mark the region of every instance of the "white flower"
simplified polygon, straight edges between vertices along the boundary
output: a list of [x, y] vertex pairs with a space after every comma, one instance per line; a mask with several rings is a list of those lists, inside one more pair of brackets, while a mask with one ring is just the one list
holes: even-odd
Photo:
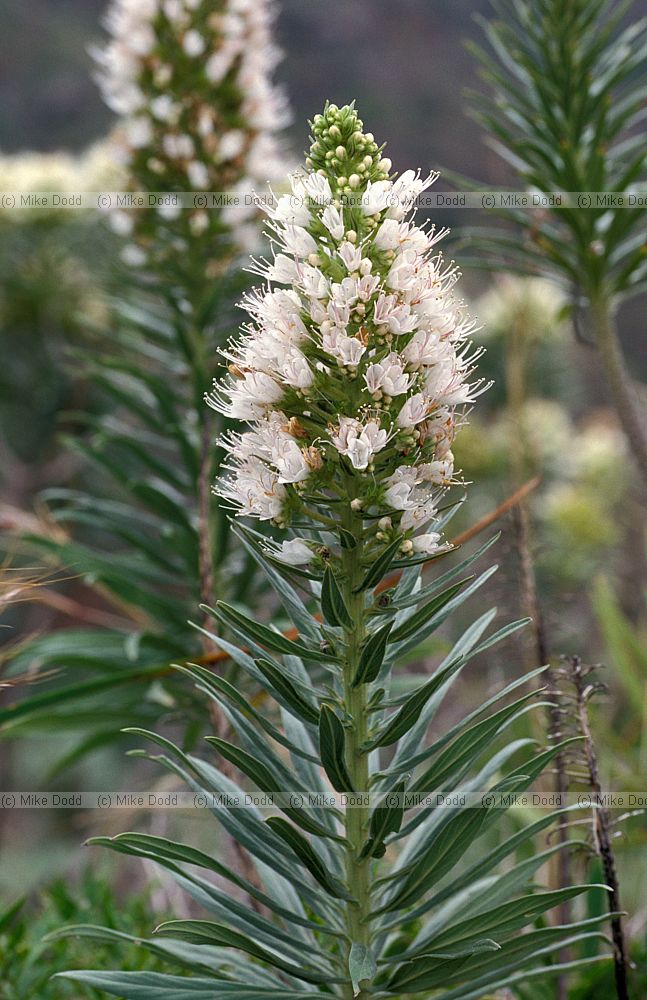
[[322, 222], [336, 241], [342, 240], [345, 230], [344, 222], [342, 212], [338, 208], [331, 204], [326, 207], [321, 217]]
[[195, 152], [194, 142], [190, 136], [186, 134], [167, 133], [162, 140], [162, 146], [165, 153], [172, 159], [188, 159], [194, 156]]
[[[445, 486], [451, 482], [454, 471], [454, 457], [452, 451], [448, 450], [443, 457], [432, 462], [423, 464], [419, 469], [422, 481], [430, 483], [434, 485]], [[438, 455], [438, 448], [436, 452]]]
[[200, 161], [194, 160], [189, 163], [186, 168], [189, 181], [193, 187], [204, 189], [208, 187], [209, 183], [209, 173], [205, 164]]
[[341, 259], [350, 273], [358, 270], [360, 266], [362, 258], [362, 253], [361, 248], [354, 246], [350, 241], [345, 241], [339, 245], [338, 253]]
[[278, 550], [273, 552], [274, 557], [289, 564], [296, 565], [306, 564], [312, 561], [314, 554], [307, 544], [302, 539], [296, 538], [294, 539], [284, 540]]
[[412, 312], [408, 303], [400, 301], [396, 295], [386, 295], [382, 292], [376, 301], [374, 313], [374, 320], [377, 325], [386, 325], [391, 333], [398, 335], [412, 332], [418, 324], [418, 317]]
[[411, 209], [416, 199], [428, 187], [437, 179], [438, 174], [430, 174], [424, 180], [412, 170], [407, 170], [393, 184], [389, 211], [387, 213], [389, 218], [400, 220], [404, 218]]
[[236, 158], [243, 152], [245, 144], [245, 135], [243, 131], [239, 129], [233, 129], [228, 131], [221, 136], [217, 154], [219, 159], [223, 161], [231, 160]]
[[327, 326], [322, 338], [322, 346], [325, 351], [339, 361], [344, 366], [356, 368], [367, 348], [358, 338], [348, 336], [337, 327], [332, 327], [327, 321]]
[[415, 553], [431, 555], [438, 551], [441, 534], [434, 532], [429, 532], [424, 534], [416, 536], [412, 539], [413, 550]]
[[403, 428], [412, 427], [424, 420], [428, 414], [429, 410], [429, 405], [427, 400], [424, 395], [419, 392], [407, 399], [399, 412], [397, 419], [398, 426]]
[[167, 202], [158, 206], [157, 210], [160, 217], [168, 221], [172, 221], [180, 216], [182, 210], [180, 204], [172, 202]]
[[391, 397], [396, 396], [408, 391], [411, 381], [410, 377], [405, 372], [398, 353], [392, 352], [383, 362], [371, 365], [367, 369], [364, 376], [369, 392], [374, 393], [380, 391]]
[[125, 129], [126, 140], [129, 146], [135, 149], [144, 148], [151, 142], [153, 134], [153, 129], [149, 119], [142, 117], [133, 118], [126, 124]]
[[124, 211], [115, 211], [110, 216], [109, 222], [113, 231], [119, 235], [124, 236], [130, 235], [132, 231], [134, 223], [131, 215]]
[[192, 57], [197, 57], [203, 54], [206, 48], [206, 44], [205, 40], [197, 30], [189, 30], [185, 35], [182, 42], [182, 46], [186, 54]]
[[317, 251], [317, 244], [311, 234], [306, 229], [299, 225], [288, 224], [282, 233], [282, 241], [285, 248], [293, 255], [304, 258]]
[[170, 123], [174, 123], [177, 119], [179, 115], [179, 110], [171, 97], [165, 94], [153, 99], [150, 103], [150, 109], [153, 116], [160, 121]]
[[272, 520], [280, 517], [286, 496], [285, 486], [278, 481], [278, 476], [259, 460], [249, 460], [235, 470], [235, 475], [221, 481], [220, 491], [223, 496], [232, 500], [239, 508], [238, 514], [247, 514], [255, 516], [262, 520]]
[[175, 24], [181, 24], [186, 18], [186, 10], [183, 5], [181, 0], [164, 0], [163, 7], [164, 12], [169, 21]]
[[198, 236], [205, 232], [209, 227], [209, 216], [207, 212], [203, 211], [199, 211], [190, 215], [189, 220], [189, 225], [194, 235]]
[[385, 493], [385, 500], [387, 505], [397, 510], [405, 510], [414, 505], [410, 499], [412, 489], [411, 485], [403, 481], [393, 483], [388, 487]]
[[342, 454], [348, 456], [354, 468], [360, 470], [366, 469], [374, 455], [385, 447], [388, 441], [388, 433], [380, 428], [376, 421], [370, 420], [364, 426], [357, 419], [342, 416], [339, 421], [339, 427], [336, 433], [331, 436], [332, 442], [337, 450]]
[[411, 507], [404, 511], [400, 523], [401, 530], [417, 529], [423, 527], [436, 517], [437, 510], [431, 499], [423, 498], [419, 504]]
[[293, 226], [306, 227], [311, 224], [312, 218], [309, 209], [303, 200], [291, 195], [283, 195], [278, 200], [276, 204], [273, 208], [268, 209], [268, 213], [273, 220], [283, 224], [292, 224]]
[[328, 279], [325, 276], [318, 268], [310, 265], [304, 265], [299, 272], [298, 280], [301, 287], [306, 295], [318, 299], [322, 299], [327, 297], [330, 291]]
[[243, 378], [229, 384], [227, 388], [228, 400], [222, 405], [211, 396], [208, 400], [212, 406], [231, 417], [243, 420], [251, 420], [263, 415], [268, 406], [277, 402], [283, 397], [283, 390], [277, 382], [270, 376], [262, 372], [250, 372], [245, 374]]
[[374, 240], [374, 245], [381, 250], [413, 249], [420, 254], [425, 252], [430, 244], [430, 239], [424, 231], [415, 226], [390, 218], [386, 218], [380, 227]]
[[219, 84], [223, 79], [231, 67], [239, 51], [239, 46], [235, 44], [223, 45], [216, 53], [212, 54], [205, 64], [204, 71], [208, 79], [214, 84]]
[[283, 435], [277, 441], [271, 452], [271, 461], [278, 471], [280, 483], [294, 483], [303, 481], [308, 477], [311, 471], [310, 467], [306, 461], [302, 451], [295, 440], [287, 435]]
[[140, 267], [146, 264], [147, 256], [144, 250], [133, 244], [127, 244], [122, 250], [120, 255], [123, 263], [130, 267]]
[[393, 184], [389, 181], [369, 182], [366, 189], [362, 196], [361, 203], [362, 209], [365, 215], [374, 215], [380, 213], [388, 206]]
[[281, 366], [279, 370], [283, 380], [289, 385], [295, 388], [302, 389], [307, 389], [312, 385], [313, 379], [313, 374], [306, 358], [300, 351], [293, 349], [290, 354]]
[[316, 173], [295, 173], [290, 176], [292, 190], [295, 195], [305, 198], [309, 198], [319, 205], [328, 205], [332, 200], [332, 193], [328, 179]]
[[289, 284], [296, 281], [298, 272], [296, 263], [293, 259], [284, 254], [277, 254], [273, 263], [267, 270], [267, 277], [271, 280]]
[[381, 225], [373, 242], [376, 247], [381, 250], [394, 250], [400, 246], [400, 241], [399, 237], [400, 225], [396, 220], [386, 219]]
[[417, 331], [402, 352], [405, 360], [412, 367], [416, 367], [433, 364], [443, 355], [444, 348], [436, 331]]
[[403, 250], [403, 251], [397, 255], [391, 267], [386, 279], [386, 283], [388, 287], [395, 290], [404, 291], [410, 289], [414, 286], [417, 275], [417, 266], [419, 262], [418, 255], [414, 249]]

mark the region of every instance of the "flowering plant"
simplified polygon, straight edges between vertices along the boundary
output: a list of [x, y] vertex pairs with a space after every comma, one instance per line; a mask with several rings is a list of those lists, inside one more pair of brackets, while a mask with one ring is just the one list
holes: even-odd
[[[546, 959], [567, 945], [599, 937], [600, 916], [557, 928], [540, 922], [542, 915], [588, 886], [541, 890], [530, 881], [562, 844], [514, 860], [515, 850], [554, 823], [557, 814], [545, 814], [504, 842], [479, 848], [478, 837], [494, 826], [517, 792], [525, 791], [565, 744], [530, 753], [531, 740], [513, 740], [494, 750], [494, 739], [538, 702], [535, 690], [504, 702], [528, 677], [514, 681], [425, 744], [427, 730], [466, 663], [520, 626], [517, 622], [485, 637], [496, 612], [487, 613], [465, 631], [431, 675], [403, 693], [393, 685], [395, 664], [424, 640], [491, 575], [460, 577], [488, 546], [422, 585], [421, 561], [450, 558], [451, 547], [438, 544], [448, 513], [439, 514], [438, 495], [452, 479], [451, 440], [462, 409], [484, 388], [471, 378], [474, 355], [466, 344], [471, 324], [451, 295], [456, 273], [431, 252], [440, 234], [413, 226], [407, 209], [429, 180], [410, 173], [391, 180], [389, 163], [352, 108], [329, 105], [313, 124], [314, 139], [305, 173], [294, 180], [297, 199], [283, 198], [272, 212], [271, 231], [278, 250], [272, 262], [254, 265], [271, 281], [290, 287], [253, 293], [245, 300], [252, 319], [240, 344], [227, 350], [230, 378], [210, 399], [224, 413], [253, 422], [250, 430], [226, 436], [232, 469], [218, 488], [242, 512], [292, 528], [296, 535], [278, 549], [250, 527], [234, 529], [273, 584], [296, 628], [295, 639], [220, 600], [210, 612], [222, 627], [216, 642], [264, 692], [262, 707], [202, 665], [183, 669], [225, 714], [236, 738], [208, 737], [223, 766], [184, 752], [162, 737], [144, 733], [162, 747], [161, 763], [185, 779], [253, 860], [251, 873], [238, 874], [215, 857], [164, 838], [132, 833], [95, 841], [118, 851], [158, 861], [215, 919], [170, 920], [157, 928], [157, 938], [141, 944], [199, 974], [193, 977], [131, 972], [74, 972], [66, 975], [130, 1000], [212, 1000], [366, 998], [381, 1000], [409, 995], [468, 1000], [564, 970]], [[230, 776], [234, 767], [260, 792], [249, 796]], [[112, 938], [118, 932], [77, 926], [73, 933]], [[232, 897], [231, 884], [248, 895], [248, 905]]]

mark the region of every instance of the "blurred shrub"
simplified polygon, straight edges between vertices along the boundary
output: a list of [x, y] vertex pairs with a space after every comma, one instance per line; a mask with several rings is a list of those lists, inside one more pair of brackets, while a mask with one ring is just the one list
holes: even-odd
[[592, 573], [606, 564], [623, 537], [624, 528], [618, 517], [618, 506], [627, 498], [632, 479], [625, 439], [610, 411], [590, 409], [578, 415], [578, 373], [571, 363], [568, 329], [563, 314], [564, 298], [557, 287], [544, 280], [506, 277], [476, 302], [475, 311], [483, 325], [482, 342], [487, 349], [479, 368], [495, 381], [495, 389], [486, 395], [480, 418], [470, 417], [470, 422], [456, 442], [456, 461], [468, 479], [477, 481], [470, 502], [470, 519], [490, 509], [523, 478], [538, 474], [542, 481], [531, 502], [536, 534], [537, 565], [541, 576], [550, 577], [553, 598], [559, 599], [559, 589], [588, 581]]
[[[107, 327], [107, 315], [103, 295], [110, 281], [111, 241], [95, 212], [73, 209], [22, 208], [18, 207], [0, 211], [0, 340], [3, 350], [3, 365], [0, 374], [0, 419], [6, 444], [22, 463], [38, 463], [51, 456], [54, 449], [54, 438], [61, 411], [91, 406], [82, 381], [68, 370], [65, 356], [72, 346], [87, 342], [92, 332]], [[119, 177], [105, 147], [99, 144], [78, 158], [62, 154], [23, 154], [0, 157], [0, 189], [24, 194], [58, 190], [67, 192], [113, 188], [119, 184]], [[19, 483], [27, 494], [42, 484], [38, 468], [28, 470], [34, 482]], [[5, 463], [4, 473], [10, 481], [12, 476]]]

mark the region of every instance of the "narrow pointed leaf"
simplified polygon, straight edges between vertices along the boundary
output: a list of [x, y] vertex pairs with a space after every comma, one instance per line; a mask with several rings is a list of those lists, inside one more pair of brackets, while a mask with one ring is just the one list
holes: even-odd
[[292, 655], [317, 662], [328, 662], [333, 658], [329, 653], [325, 653], [286, 638], [272, 629], [248, 617], [224, 602], [218, 602], [216, 608], [211, 610], [217, 619], [241, 633], [247, 641], [253, 642], [285, 654]]
[[324, 573], [321, 591], [321, 608], [325, 620], [330, 626], [349, 629], [353, 628], [353, 623], [336, 580], [331, 570], [328, 566]]
[[345, 734], [343, 726], [335, 712], [328, 706], [324, 704], [321, 709], [319, 721], [319, 744], [322, 764], [334, 789], [341, 793], [354, 791], [351, 779], [347, 769], [345, 758]]
[[332, 896], [339, 899], [352, 899], [347, 890], [340, 881], [330, 874], [326, 866], [307, 840], [296, 830], [294, 826], [280, 817], [269, 817], [266, 821], [267, 825], [289, 846], [299, 860], [319, 884]]
[[286, 676], [276, 665], [265, 659], [259, 659], [255, 661], [257, 667], [270, 683], [282, 696], [289, 706], [293, 708], [299, 718], [316, 725], [319, 723], [319, 712], [315, 706], [305, 700]]
[[362, 648], [356, 672], [352, 682], [352, 687], [357, 687], [362, 684], [374, 681], [378, 675], [384, 659], [391, 631], [393, 627], [393, 622], [389, 622], [371, 635]]
[[[261, 790], [270, 794], [278, 794], [284, 792], [267, 767], [254, 756], [218, 737], [205, 737], [206, 741], [215, 746], [222, 756], [258, 785]], [[334, 836], [329, 830], [310, 818], [304, 809], [285, 807], [283, 811], [305, 830], [317, 836], [328, 837]]]
[[475, 578], [471, 576], [451, 586], [428, 602], [393, 632], [392, 641], [397, 642], [408, 638], [427, 623], [462, 589], [465, 584], [469, 582]]
[[401, 540], [397, 539], [389, 545], [367, 571], [361, 584], [356, 588], [355, 592], [360, 592], [378, 585], [387, 572], [401, 546]]

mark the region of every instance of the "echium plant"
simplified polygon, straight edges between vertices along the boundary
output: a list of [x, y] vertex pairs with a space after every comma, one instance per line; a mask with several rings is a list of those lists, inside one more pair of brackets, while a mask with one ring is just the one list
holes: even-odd
[[28, 538], [37, 560], [80, 576], [112, 605], [108, 614], [77, 607], [84, 625], [26, 643], [10, 653], [12, 677], [31, 675], [35, 663], [52, 677], [23, 699], [0, 711], [0, 733], [49, 728], [55, 715], [58, 727], [79, 732], [73, 758], [113, 739], [114, 726], [105, 716], [105, 697], [110, 694], [112, 712], [131, 724], [151, 724], [161, 716], [180, 714], [195, 734], [204, 720], [203, 701], [169, 669], [170, 662], [199, 658], [203, 641], [187, 623], [199, 601], [212, 602], [214, 591], [253, 602], [252, 561], [233, 552], [225, 511], [209, 500], [221, 453], [215, 439], [224, 424], [202, 403], [218, 365], [218, 353], [234, 323], [233, 303], [249, 283], [234, 265], [237, 253], [259, 240], [261, 213], [246, 195], [287, 171], [277, 131], [286, 119], [285, 102], [270, 78], [278, 54], [270, 33], [274, 9], [270, 0], [113, 0], [108, 16], [112, 39], [100, 58], [103, 92], [119, 118], [112, 141], [125, 167], [129, 191], [223, 192], [240, 197], [241, 204], [176, 210], [168, 205], [112, 211], [111, 220], [126, 239], [125, 263], [140, 265], [121, 272], [107, 336], [80, 363], [108, 413], [82, 415], [87, 434], [70, 438], [68, 445], [89, 464], [93, 476], [91, 490], [51, 489], [40, 500], [59, 530]]
[[277, 135], [288, 121], [287, 102], [270, 77], [280, 55], [270, 36], [274, 9], [273, 0], [114, 0], [106, 21], [113, 40], [96, 55], [102, 68], [100, 80], [106, 102], [121, 118], [112, 138], [117, 157], [127, 166], [130, 190], [148, 192], [215, 192], [232, 198], [220, 211], [200, 202], [186, 209], [161, 198], [159, 205], [112, 212], [112, 225], [130, 239], [125, 258], [132, 264], [171, 262], [178, 268], [178, 256], [190, 251], [190, 262], [202, 278], [220, 273], [223, 241], [248, 249], [258, 242], [257, 208], [252, 197], [255, 187], [285, 176], [286, 165]]
[[[183, 752], [157, 734], [145, 734], [164, 748], [160, 760], [209, 802], [215, 817], [253, 857], [256, 875], [244, 878], [216, 857], [164, 838], [132, 833], [94, 842], [160, 863], [214, 918], [166, 921], [144, 946], [191, 971], [193, 977], [135, 972], [70, 972], [65, 975], [129, 1000], [216, 1000], [430, 996], [466, 1000], [564, 969], [552, 959], [561, 947], [598, 936], [599, 917], [562, 927], [546, 924], [543, 915], [587, 886], [543, 890], [532, 879], [560, 845], [514, 858], [556, 820], [548, 813], [504, 842], [491, 837], [502, 810], [491, 806], [497, 792], [526, 790], [559, 750], [556, 745], [533, 754], [523, 738], [494, 748], [494, 740], [537, 700], [534, 691], [506, 700], [527, 678], [514, 681], [426, 744], [425, 737], [443, 698], [468, 661], [519, 626], [518, 622], [485, 637], [493, 611], [469, 627], [430, 676], [405, 692], [395, 684], [395, 665], [443, 622], [490, 573], [469, 584], [463, 573], [479, 552], [422, 585], [421, 562], [450, 558], [451, 547], [442, 543], [439, 499], [452, 478], [450, 445], [461, 413], [482, 387], [473, 378], [468, 319], [452, 292], [457, 276], [435, 248], [440, 234], [413, 224], [412, 201], [433, 180], [408, 171], [398, 178], [353, 108], [328, 105], [312, 124], [314, 136], [306, 171], [294, 180], [294, 199], [279, 204], [272, 223], [273, 261], [258, 268], [269, 283], [246, 300], [251, 319], [242, 340], [226, 352], [232, 374], [210, 401], [252, 427], [228, 438], [232, 470], [218, 488], [241, 512], [291, 527], [294, 535], [278, 548], [250, 528], [237, 529], [273, 583], [297, 629], [296, 639], [223, 602], [211, 612], [241, 645], [220, 636], [217, 641], [265, 693], [254, 701], [202, 666], [183, 668], [226, 714], [236, 738], [211, 737], [208, 742], [227, 767]], [[229, 775], [233, 766], [273, 801], [267, 818]], [[113, 939], [118, 932], [83, 925], [63, 932]], [[247, 904], [232, 896], [232, 885], [249, 897]], [[488, 846], [479, 848], [476, 840], [489, 830]]]

